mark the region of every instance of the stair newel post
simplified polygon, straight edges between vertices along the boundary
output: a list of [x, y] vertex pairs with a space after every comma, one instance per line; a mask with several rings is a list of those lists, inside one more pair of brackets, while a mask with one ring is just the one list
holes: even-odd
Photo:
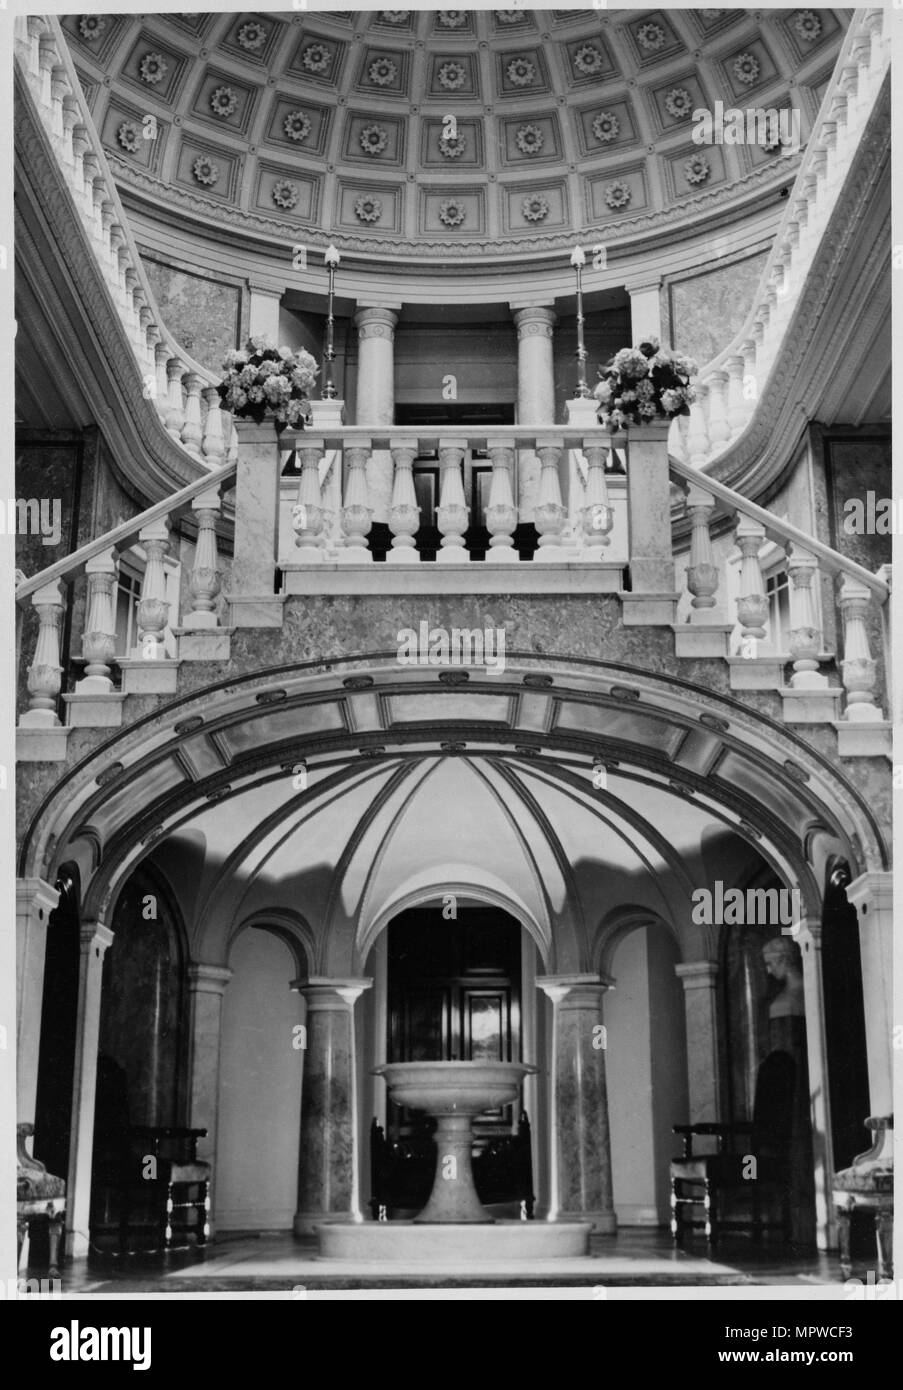
[[717, 601], [715, 597], [719, 580], [719, 571], [714, 559], [709, 530], [711, 517], [715, 507], [715, 501], [711, 494], [694, 484], [690, 484], [687, 493], [687, 509], [691, 522], [690, 563], [686, 570], [687, 587], [692, 596], [691, 603], [691, 622], [707, 621], [707, 610], [715, 609]]
[[759, 557], [760, 551], [765, 541], [764, 526], [741, 515], [736, 532], [736, 542], [741, 554], [740, 586], [737, 601], [737, 617], [741, 627], [741, 637], [747, 650], [754, 653], [756, 642], [764, 638], [769, 615], [769, 609], [763, 581]]
[[463, 486], [462, 463], [467, 444], [466, 439], [444, 438], [439, 440], [440, 482], [440, 499], [437, 511], [437, 519], [442, 538], [437, 558], [438, 563], [467, 563], [469, 558], [464, 540], [469, 518], [469, 513]]
[[345, 488], [341, 516], [345, 545], [336, 555], [340, 563], [363, 563], [372, 562], [372, 554], [368, 548], [366, 538], [371, 529], [373, 512], [369, 504], [369, 493], [366, 474], [366, 467], [371, 455], [371, 438], [353, 438], [347, 443], [344, 452], [345, 474]]
[[305, 562], [323, 563], [323, 552], [318, 540], [323, 524], [323, 514], [319, 467], [325, 451], [325, 441], [310, 439], [297, 447], [297, 454], [302, 470], [296, 503], [292, 510], [292, 522], [299, 559]]
[[583, 440], [583, 452], [587, 460], [587, 473], [585, 497], [585, 504], [581, 510], [585, 548], [589, 558], [602, 558], [605, 548], [610, 544], [614, 515], [609, 499], [605, 474], [605, 461], [610, 450], [610, 442], [600, 443]]
[[621, 595], [624, 625], [673, 624], [677, 598], [672, 543], [670, 465], [668, 448], [671, 420], [659, 420], [648, 424], [630, 427], [627, 433], [627, 484], [629, 541], [630, 591]]
[[791, 627], [789, 645], [794, 661], [790, 686], [795, 689], [814, 689], [828, 686], [827, 677], [819, 672], [819, 657], [822, 647], [822, 635], [816, 612], [814, 584], [819, 572], [818, 563], [814, 555], [793, 542], [789, 548], [788, 567], [790, 583], [790, 615]]
[[883, 711], [874, 703], [874, 689], [877, 677], [876, 663], [871, 654], [865, 621], [870, 601], [869, 589], [863, 584], [845, 574], [842, 581], [839, 600], [844, 626], [844, 657], [841, 663], [842, 679], [847, 693], [845, 719], [853, 723], [869, 723], [883, 720]]
[[420, 515], [413, 479], [413, 462], [418, 450], [415, 442], [399, 439], [390, 439], [390, 446], [394, 469], [389, 521], [393, 537], [390, 550], [387, 556], [387, 563], [400, 564], [419, 563], [420, 559], [414, 538], [420, 522]]
[[489, 498], [486, 513], [486, 523], [491, 537], [485, 561], [492, 563], [518, 563], [519, 557], [513, 541], [513, 533], [517, 525], [518, 516], [513, 483], [515, 460], [514, 450], [507, 441], [491, 438], [487, 442], [492, 468]]

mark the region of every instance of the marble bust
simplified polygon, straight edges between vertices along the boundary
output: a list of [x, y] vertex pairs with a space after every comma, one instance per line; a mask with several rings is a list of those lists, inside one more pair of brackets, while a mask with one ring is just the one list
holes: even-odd
[[762, 949], [766, 972], [783, 986], [770, 1003], [769, 1018], [794, 1017], [803, 1017], [805, 1013], [803, 975], [798, 951], [794, 943], [782, 937], [776, 937], [766, 942]]

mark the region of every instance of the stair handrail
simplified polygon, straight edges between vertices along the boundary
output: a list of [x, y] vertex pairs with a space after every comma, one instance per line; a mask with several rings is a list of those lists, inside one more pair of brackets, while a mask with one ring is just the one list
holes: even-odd
[[19, 584], [15, 593], [15, 602], [19, 604], [47, 585], [61, 579], [69, 578], [82, 571], [88, 561], [110, 549], [119, 549], [134, 543], [143, 528], [166, 517], [176, 516], [182, 513], [196, 497], [230, 482], [235, 477], [237, 465], [234, 460], [211, 470], [180, 490], [113, 528]]
[[670, 456], [670, 472], [697, 489], [710, 494], [731, 509], [762, 525], [769, 537], [778, 537], [784, 541], [793, 543], [819, 559], [830, 574], [844, 573], [868, 587], [883, 605], [890, 596], [889, 586], [878, 576], [856, 562], [844, 556], [825, 543], [783, 520], [767, 509], [747, 500], [739, 493], [705, 473]]

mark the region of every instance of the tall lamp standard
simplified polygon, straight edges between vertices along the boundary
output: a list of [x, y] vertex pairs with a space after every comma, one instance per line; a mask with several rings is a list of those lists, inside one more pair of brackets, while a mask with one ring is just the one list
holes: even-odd
[[577, 327], [577, 348], [576, 355], [578, 366], [578, 379], [575, 392], [575, 398], [589, 398], [591, 394], [586, 381], [586, 361], [587, 355], [584, 338], [584, 323], [582, 287], [582, 272], [586, 259], [583, 249], [578, 244], [571, 253], [570, 262], [576, 273]]
[[330, 245], [324, 254], [324, 262], [328, 270], [328, 308], [326, 342], [324, 355], [325, 359], [324, 381], [320, 398], [330, 400], [336, 398], [336, 389], [332, 379], [332, 363], [335, 357], [334, 344], [334, 294], [335, 272], [340, 262], [340, 254], [334, 246]]

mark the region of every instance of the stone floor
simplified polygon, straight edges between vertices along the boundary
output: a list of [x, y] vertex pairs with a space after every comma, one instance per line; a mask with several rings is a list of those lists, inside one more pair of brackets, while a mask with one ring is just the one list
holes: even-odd
[[624, 1228], [614, 1237], [594, 1237], [590, 1256], [528, 1264], [481, 1262], [479, 1270], [426, 1263], [411, 1266], [319, 1260], [314, 1239], [297, 1239], [287, 1232], [226, 1233], [204, 1251], [183, 1251], [164, 1256], [133, 1255], [118, 1257], [96, 1255], [70, 1264], [64, 1268], [63, 1292], [76, 1295], [93, 1293], [246, 1291], [259, 1293], [302, 1290], [416, 1287], [466, 1287], [523, 1283], [538, 1286], [830, 1285], [843, 1283], [836, 1253], [793, 1258], [779, 1250], [755, 1249], [740, 1238], [718, 1250], [718, 1259], [707, 1259], [702, 1242], [675, 1251], [666, 1231]]

